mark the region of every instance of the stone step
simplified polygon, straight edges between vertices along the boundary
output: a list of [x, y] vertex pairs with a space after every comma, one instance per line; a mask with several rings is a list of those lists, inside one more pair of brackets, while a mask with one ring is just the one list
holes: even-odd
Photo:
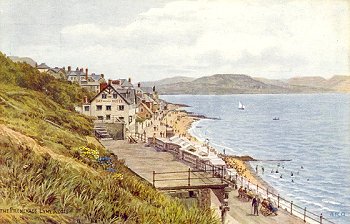
[[101, 141], [113, 140], [114, 139], [110, 137], [108, 138], [100, 138]]
[[105, 130], [96, 130], [97, 133], [102, 134], [109, 133]]

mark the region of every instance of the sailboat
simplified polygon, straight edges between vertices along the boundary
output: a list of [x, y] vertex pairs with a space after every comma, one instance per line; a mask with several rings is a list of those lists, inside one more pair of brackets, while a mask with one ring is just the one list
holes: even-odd
[[245, 109], [245, 107], [239, 100], [239, 104], [238, 109], [243, 110]]

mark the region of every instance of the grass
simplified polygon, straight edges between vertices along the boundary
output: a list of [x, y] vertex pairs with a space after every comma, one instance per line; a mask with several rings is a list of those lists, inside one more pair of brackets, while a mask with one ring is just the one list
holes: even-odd
[[[0, 55], [0, 190], [0, 223], [148, 223], [218, 223], [211, 210], [205, 210], [195, 207], [189, 208], [179, 200], [165, 195], [161, 193], [132, 173], [117, 156], [109, 153], [91, 137], [92, 127], [92, 121], [88, 118], [70, 110], [75, 97], [69, 99], [62, 106], [60, 96], [49, 94], [35, 88], [25, 88], [19, 85], [16, 79], [27, 75], [20, 69], [22, 65], [15, 64]], [[62, 88], [62, 94], [68, 97], [70, 88]], [[97, 156], [111, 159], [104, 162], [98, 162]], [[37, 74], [24, 65], [29, 74]], [[61, 85], [68, 86], [67, 82]]]

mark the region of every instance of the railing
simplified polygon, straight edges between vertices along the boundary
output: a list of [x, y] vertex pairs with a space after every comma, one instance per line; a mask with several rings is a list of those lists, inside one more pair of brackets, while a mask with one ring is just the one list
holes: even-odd
[[229, 175], [228, 179], [236, 184], [240, 183], [240, 185], [247, 188], [252, 190], [261, 197], [269, 198], [277, 204], [278, 208], [282, 208], [291, 214], [296, 216], [300, 218], [305, 222], [311, 223], [332, 224], [336, 224], [329, 219], [324, 218], [322, 213], [319, 215], [307, 210], [307, 208], [297, 205], [292, 201], [290, 201], [282, 197], [277, 193], [270, 189], [251, 183], [250, 181], [234, 172], [230, 172], [229, 170], [226, 170], [226, 174]]
[[134, 140], [140, 140], [142, 142], [146, 142], [147, 139], [146, 134], [146, 133], [141, 134], [139, 133], [133, 133], [130, 135], [134, 138], [136, 139]]
[[[179, 171], [161, 172], [157, 172], [153, 171], [152, 181], [152, 185], [156, 188], [156, 182], [169, 181], [179, 181], [186, 182], [187, 186], [194, 186], [193, 184], [193, 180], [201, 180], [205, 179], [207, 180], [209, 179], [216, 180], [220, 179], [221, 184], [224, 183], [222, 176], [218, 176], [214, 175], [214, 171], [212, 177], [210, 174], [208, 177], [208, 173], [204, 171], [200, 170], [194, 170], [190, 168], [186, 171]], [[170, 174], [184, 174], [185, 177], [180, 177], [172, 178], [174, 177], [168, 178], [162, 178], [158, 176], [160, 176], [164, 175], [168, 175]], [[197, 177], [199, 176], [194, 174], [202, 174], [206, 175], [202, 177]], [[160, 178], [158, 179], [156, 178], [157, 176]]]
[[[283, 209], [287, 211], [292, 215], [294, 215], [309, 223], [334, 224], [336, 223], [323, 217], [323, 213], [319, 214], [319, 215], [307, 210], [307, 208], [294, 204], [294, 202], [286, 199], [282, 197], [273, 189], [265, 188], [262, 186], [256, 185], [252, 183], [248, 180], [242, 176], [235, 172], [232, 172], [224, 167], [220, 166], [215, 166], [210, 164], [206, 161], [200, 161], [192, 159], [187, 159], [183, 157], [180, 158], [184, 160], [189, 163], [193, 166], [199, 171], [210, 173], [212, 174], [212, 177], [221, 178], [222, 181], [228, 181], [232, 183], [237, 186], [240, 183], [241, 186], [246, 187], [255, 191], [255, 193], [263, 197], [269, 198], [268, 197], [278, 205], [278, 207]], [[169, 151], [174, 153], [178, 155], [178, 152], [169, 150]], [[152, 138], [149, 138], [148, 140], [152, 142]], [[159, 172], [155, 174], [160, 174]], [[158, 179], [154, 181], [159, 181]]]

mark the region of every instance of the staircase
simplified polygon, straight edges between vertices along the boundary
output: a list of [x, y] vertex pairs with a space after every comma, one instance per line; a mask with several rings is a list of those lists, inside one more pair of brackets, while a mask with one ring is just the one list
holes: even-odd
[[94, 128], [94, 132], [96, 137], [103, 141], [104, 140], [113, 140], [113, 139], [109, 133], [108, 132], [106, 128], [103, 124], [95, 124]]

